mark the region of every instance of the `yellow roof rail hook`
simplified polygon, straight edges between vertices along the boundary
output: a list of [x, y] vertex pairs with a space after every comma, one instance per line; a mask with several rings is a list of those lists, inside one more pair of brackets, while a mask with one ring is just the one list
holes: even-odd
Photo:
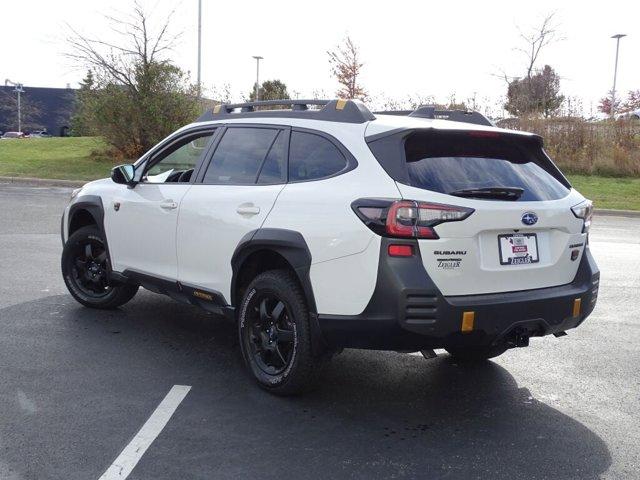
[[347, 100], [343, 99], [338, 99], [336, 102], [336, 110], [344, 110], [345, 107], [347, 103]]

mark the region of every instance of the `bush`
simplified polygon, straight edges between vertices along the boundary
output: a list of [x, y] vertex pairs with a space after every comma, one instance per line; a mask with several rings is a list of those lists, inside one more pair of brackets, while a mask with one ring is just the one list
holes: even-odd
[[543, 137], [546, 151], [561, 169], [567, 173], [594, 174], [613, 176], [640, 176], [640, 122], [632, 120], [589, 122], [579, 118], [552, 118], [548, 119], [536, 118], [515, 118], [501, 121], [498, 125], [504, 128], [526, 131], [538, 134]]

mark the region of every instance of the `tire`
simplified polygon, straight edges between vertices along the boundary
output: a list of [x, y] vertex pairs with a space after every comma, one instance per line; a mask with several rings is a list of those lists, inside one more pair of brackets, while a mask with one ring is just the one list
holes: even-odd
[[294, 395], [307, 391], [314, 386], [321, 368], [327, 356], [313, 356], [309, 313], [304, 296], [296, 278], [286, 270], [272, 270], [260, 274], [250, 283], [243, 296], [238, 315], [238, 333], [243, 357], [247, 368], [260, 387], [274, 394], [281, 395]]
[[124, 284], [120, 285], [109, 285], [108, 280], [108, 259], [105, 243], [97, 227], [93, 226], [87, 226], [79, 229], [72, 234], [64, 245], [61, 262], [62, 273], [64, 281], [70, 293], [76, 301], [87, 307], [101, 309], [112, 309], [123, 305], [134, 297], [139, 287], [135, 285]]
[[497, 345], [495, 346], [469, 347], [456, 347], [444, 348], [455, 360], [466, 363], [481, 362], [488, 360], [488, 359], [496, 357], [504, 353], [509, 348], [504, 345]]

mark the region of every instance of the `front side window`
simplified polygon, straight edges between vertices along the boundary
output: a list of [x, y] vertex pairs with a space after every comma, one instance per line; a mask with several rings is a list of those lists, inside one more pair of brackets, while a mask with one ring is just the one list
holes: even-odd
[[309, 133], [294, 131], [291, 135], [289, 159], [289, 181], [305, 181], [319, 179], [329, 177], [345, 170], [348, 166], [347, 160], [337, 147], [327, 139], [319, 135]]
[[281, 175], [283, 170], [283, 163], [282, 148], [277, 141], [280, 131], [276, 129], [243, 127], [228, 128], [217, 147], [204, 177], [204, 183], [213, 184], [254, 184], [257, 180], [265, 159], [269, 161], [264, 172], [265, 183], [274, 183], [266, 180], [266, 178], [274, 179], [277, 175]]
[[152, 166], [146, 171], [142, 181], [148, 183], [180, 183], [189, 182], [195, 167], [199, 159], [204, 152], [214, 132], [213, 130], [209, 130], [188, 135], [165, 150], [151, 160]]

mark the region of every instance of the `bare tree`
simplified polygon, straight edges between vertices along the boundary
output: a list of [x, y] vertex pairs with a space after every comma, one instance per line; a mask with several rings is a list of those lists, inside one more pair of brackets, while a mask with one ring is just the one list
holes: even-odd
[[[517, 27], [523, 46], [516, 47], [515, 50], [522, 53], [526, 59], [525, 77], [529, 79], [533, 76], [536, 64], [543, 48], [556, 41], [562, 40], [558, 32], [558, 27], [554, 20], [555, 11], [546, 15], [539, 26], [528, 29], [526, 32], [521, 28]], [[504, 80], [507, 87], [512, 81], [522, 79], [522, 74], [510, 75], [503, 68], [498, 68], [498, 72], [491, 75]]]
[[518, 28], [522, 46], [516, 48], [526, 59], [524, 75], [509, 76], [504, 70], [497, 76], [503, 79], [507, 86], [507, 101], [504, 106], [506, 110], [515, 115], [543, 114], [545, 117], [557, 114], [564, 99], [560, 94], [559, 85], [560, 76], [548, 65], [538, 69], [536, 66], [543, 50], [551, 43], [562, 40], [559, 34], [554, 12], [546, 15], [538, 26], [531, 28], [526, 31]]
[[327, 52], [332, 75], [336, 78], [341, 87], [336, 93], [341, 98], [366, 100], [368, 94], [360, 83], [359, 85], [358, 78], [364, 64], [360, 60], [359, 48], [353, 42], [349, 36], [346, 36], [341, 45], [336, 46], [334, 50]]
[[520, 36], [526, 46], [517, 48], [517, 50], [523, 53], [527, 59], [526, 78], [531, 79], [537, 61], [543, 48], [554, 42], [562, 39], [558, 36], [557, 25], [554, 20], [555, 12], [546, 15], [539, 26], [531, 29], [527, 33], [519, 28]]
[[166, 62], [166, 53], [171, 50], [181, 34], [169, 35], [169, 27], [174, 11], [170, 12], [166, 19], [155, 33], [150, 26], [150, 19], [139, 3], [135, 2], [133, 12], [127, 17], [121, 18], [105, 15], [113, 33], [119, 41], [111, 42], [83, 35], [68, 24], [72, 35], [66, 38], [71, 50], [65, 55], [84, 67], [88, 67], [96, 73], [99, 80], [106, 80], [122, 84], [135, 90], [139, 88], [137, 78], [140, 73], [139, 69], [148, 69], [154, 64]]

